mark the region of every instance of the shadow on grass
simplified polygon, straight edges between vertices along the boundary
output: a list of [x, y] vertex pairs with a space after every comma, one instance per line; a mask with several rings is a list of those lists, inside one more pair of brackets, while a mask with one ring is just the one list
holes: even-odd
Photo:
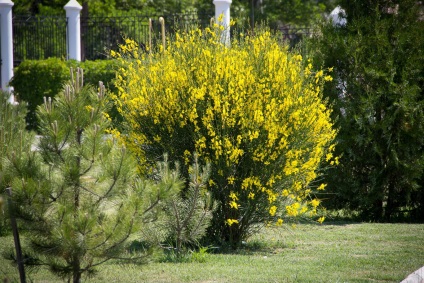
[[241, 255], [252, 256], [256, 255], [260, 256], [272, 254], [280, 253], [285, 250], [290, 250], [295, 248], [295, 244], [291, 242], [287, 242], [279, 241], [271, 242], [261, 239], [251, 239], [253, 240], [244, 241], [236, 248], [230, 246], [225, 244], [218, 247], [211, 251], [211, 253], [216, 254]]

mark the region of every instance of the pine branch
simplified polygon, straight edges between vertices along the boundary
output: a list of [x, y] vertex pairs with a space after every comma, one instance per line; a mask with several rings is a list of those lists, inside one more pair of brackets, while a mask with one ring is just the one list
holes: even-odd
[[118, 177], [120, 176], [122, 167], [123, 167], [123, 163], [125, 156], [124, 150], [122, 147], [122, 154], [120, 159], [118, 172], [114, 172], [113, 181], [112, 183], [106, 192], [102, 197], [102, 198], [98, 200], [98, 202], [107, 197], [113, 189], [114, 188], [117, 181], [118, 181]]
[[128, 239], [131, 234], [132, 228], [133, 230], [134, 220], [137, 213], [135, 211], [133, 215], [132, 215], [129, 227], [126, 233], [122, 239], [118, 241], [113, 245], [107, 249], [106, 250], [106, 254], [109, 251], [113, 250], [115, 248], [120, 245]]
[[189, 221], [191, 220], [195, 210], [197, 209], [196, 204], [198, 196], [199, 193], [197, 184], [196, 183], [194, 190], [194, 195], [192, 199], [193, 202], [190, 206], [189, 204], [190, 209], [187, 215], [186, 216], [184, 221], [182, 225], [182, 229], [185, 229], [187, 226]]
[[158, 205], [160, 201], [160, 196], [159, 193], [155, 201], [155, 202], [152, 203], [148, 208], [144, 210], [142, 214], [144, 215], [154, 208], [154, 207]]
[[203, 210], [201, 216], [201, 218], [197, 221], [197, 225], [191, 230], [190, 234], [190, 238], [195, 238], [196, 234], [199, 234], [197, 233], [200, 229], [200, 228], [208, 213], [208, 211], [207, 210]]
[[85, 191], [99, 198], [100, 201], [102, 199], [102, 195], [101, 197], [100, 195], [96, 193], [81, 185], [79, 187]]

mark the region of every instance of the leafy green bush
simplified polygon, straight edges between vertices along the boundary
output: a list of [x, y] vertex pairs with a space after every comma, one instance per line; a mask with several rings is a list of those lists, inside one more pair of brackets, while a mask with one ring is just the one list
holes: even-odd
[[94, 61], [85, 61], [83, 62], [69, 61], [68, 65], [71, 67], [77, 66], [83, 69], [85, 78], [84, 79], [86, 84], [90, 84], [96, 86], [97, 86], [99, 81], [102, 81], [109, 92], [115, 92], [116, 88], [112, 82], [115, 77], [115, 66], [113, 60], [96, 60]]
[[113, 61], [108, 60], [79, 62], [75, 61], [64, 61], [58, 58], [51, 58], [44, 60], [28, 60], [24, 61], [15, 69], [14, 76], [9, 84], [13, 86], [18, 100], [27, 102], [29, 112], [26, 118], [28, 129], [37, 129], [37, 123], [35, 113], [37, 106], [43, 104], [43, 97], [52, 97], [61, 91], [64, 84], [69, 79], [69, 67], [80, 67], [84, 69], [87, 76], [85, 83], [91, 84], [97, 86], [99, 81], [103, 81], [108, 90], [114, 91], [112, 80], [114, 79], [115, 73], [113, 66]]
[[63, 84], [67, 79], [69, 71], [65, 61], [55, 58], [50, 58], [46, 60], [27, 60], [22, 62], [14, 72], [14, 76], [9, 84], [14, 87], [14, 90], [18, 101], [24, 101], [28, 103], [28, 108], [29, 112], [26, 118], [29, 129], [36, 129], [36, 122], [35, 111], [38, 105], [43, 104], [43, 97], [53, 96], [61, 90]]

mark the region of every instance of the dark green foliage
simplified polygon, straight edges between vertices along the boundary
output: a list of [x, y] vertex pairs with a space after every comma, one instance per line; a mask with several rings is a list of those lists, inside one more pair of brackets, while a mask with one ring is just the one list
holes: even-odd
[[[232, 17], [237, 18], [239, 25], [247, 25], [252, 19], [257, 23], [265, 21], [274, 26], [280, 24], [309, 25], [318, 19], [322, 19], [323, 13], [328, 13], [335, 7], [334, 0], [233, 0], [231, 4], [231, 11]], [[212, 0], [157, 0], [153, 1], [143, 0], [136, 0], [132, 1], [124, 0], [83, 0], [79, 3], [87, 10], [82, 12], [83, 16], [94, 16], [115, 14], [120, 11], [136, 12], [146, 14], [181, 13], [196, 10], [200, 16], [207, 14], [213, 14], [215, 7]], [[69, 0], [14, 0], [14, 14], [64, 15], [64, 11], [63, 7]]]
[[28, 114], [26, 118], [29, 129], [34, 130], [37, 128], [37, 123], [35, 113], [36, 108], [43, 103], [43, 97], [53, 97], [62, 90], [63, 84], [69, 79], [69, 67], [80, 67], [86, 70], [86, 81], [88, 84], [97, 85], [99, 81], [103, 81], [106, 87], [110, 87], [110, 91], [114, 91], [112, 81], [115, 75], [114, 63], [110, 60], [87, 61], [83, 62], [70, 61], [66, 61], [56, 58], [50, 58], [45, 60], [28, 60], [24, 61], [15, 69], [14, 76], [9, 84], [13, 86], [18, 101], [24, 101], [28, 103]]
[[325, 95], [329, 97], [334, 107], [334, 115], [338, 116], [339, 134], [337, 151], [341, 156], [339, 168], [331, 171], [327, 178], [329, 184], [328, 191], [334, 196], [327, 202], [327, 206], [337, 208], [347, 207], [360, 212], [363, 218], [377, 221], [424, 220], [424, 190], [423, 186], [424, 174], [424, 95], [424, 32], [423, 5], [414, 0], [392, 1], [358, 1], [347, 1], [347, 27], [335, 27], [328, 25], [323, 28], [323, 36], [311, 46], [316, 47], [315, 60], [327, 67], [334, 67], [334, 81], [326, 86]]
[[262, 21], [268, 21], [272, 26], [281, 25], [288, 25], [286, 24], [301, 26], [309, 26], [322, 19], [325, 13], [329, 13], [334, 7], [333, 1], [329, 0], [276, 0], [272, 1], [263, 1], [263, 6], [256, 5], [255, 8], [256, 19]]
[[41, 13], [44, 7], [50, 7], [49, 11], [55, 14], [60, 14], [60, 12], [64, 13], [63, 6], [69, 1], [65, 0], [15, 0], [13, 8], [13, 14], [20, 15], [37, 14]]
[[[143, 0], [134, 0], [130, 1], [126, 0], [83, 0], [78, 1], [82, 6], [88, 8], [88, 14], [92, 16], [105, 15], [103, 14], [113, 13], [119, 10], [129, 11], [134, 10], [145, 13], [170, 12], [177, 13], [192, 8], [197, 1], [187, 0], [157, 0], [153, 1]], [[41, 14], [45, 15], [58, 14], [64, 14], [65, 12], [63, 8], [70, 0], [15, 0], [14, 11], [15, 14]]]
[[[237, 20], [237, 25], [246, 27], [251, 26], [252, 20], [257, 24], [264, 22], [275, 28], [279, 25], [287, 25], [308, 26], [321, 19], [324, 15], [324, 13], [329, 13], [335, 6], [335, 1], [331, 0], [247, 0], [232, 0], [231, 7], [231, 17]], [[200, 13], [214, 13], [215, 6], [213, 5], [213, 1], [207, 0], [198, 0], [193, 2], [195, 7]]]

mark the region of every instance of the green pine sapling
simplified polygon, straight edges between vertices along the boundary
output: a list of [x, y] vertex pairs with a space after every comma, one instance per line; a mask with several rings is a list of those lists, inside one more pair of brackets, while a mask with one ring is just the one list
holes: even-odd
[[105, 94], [104, 85], [100, 83], [98, 93], [93, 86], [83, 86], [83, 71], [78, 69], [64, 89], [54, 100], [47, 98], [37, 111], [39, 130], [42, 135], [37, 150], [30, 159], [10, 159], [5, 163], [12, 178], [11, 182], [14, 192], [15, 203], [19, 204], [16, 214], [30, 231], [27, 238], [30, 243], [25, 252], [36, 255], [38, 264], [48, 266], [53, 273], [72, 282], [80, 282], [83, 274], [93, 275], [95, 267], [113, 258], [123, 258], [122, 252], [128, 243], [130, 236], [142, 227], [143, 221], [154, 221], [160, 199], [167, 196], [177, 178], [167, 180], [169, 186], [159, 186], [161, 180], [155, 183], [137, 179], [135, 161], [121, 143], [112, 135], [106, 134], [111, 125], [107, 112], [111, 105]]
[[[177, 258], [181, 258], [183, 254], [184, 245], [195, 243], [205, 236], [206, 230], [209, 226], [211, 221], [214, 208], [210, 194], [207, 190], [207, 186], [210, 173], [210, 164], [207, 165], [202, 168], [199, 164], [198, 159], [196, 154], [194, 154], [194, 162], [189, 168], [190, 175], [188, 188], [181, 195], [181, 192], [174, 197], [167, 199], [165, 208], [166, 218], [165, 224], [171, 239], [174, 242]], [[167, 167], [167, 163], [165, 162], [160, 166]]]

